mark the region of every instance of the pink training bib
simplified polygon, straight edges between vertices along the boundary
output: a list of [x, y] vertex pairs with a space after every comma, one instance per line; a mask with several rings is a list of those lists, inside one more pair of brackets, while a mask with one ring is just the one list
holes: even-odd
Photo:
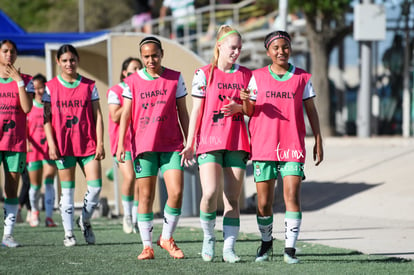
[[[17, 84], [14, 80], [6, 83], [0, 83], [0, 123], [1, 121], [0, 130], [0, 151], [25, 152], [27, 151], [26, 144], [27, 131], [26, 126], [26, 115], [21, 108], [19, 94], [19, 89]], [[21, 75], [26, 87], [32, 78], [30, 75], [22, 74]]]
[[27, 116], [27, 120], [28, 136], [27, 138], [30, 143], [29, 150], [27, 153], [27, 163], [31, 162], [49, 159], [48, 151], [48, 147], [45, 133], [43, 125], [43, 104], [37, 102], [33, 99], [33, 106], [31, 110]]
[[[111, 154], [114, 155], [116, 154], [119, 138], [119, 123], [115, 123], [111, 118], [110, 114], [109, 113], [108, 124], [109, 138], [110, 140]], [[114, 92], [117, 95], [120, 102], [120, 106], [123, 106], [123, 102], [124, 98], [122, 96], [123, 89], [124, 89], [120, 83], [110, 88], [107, 92], [107, 98], [110, 91]], [[126, 132], [125, 138], [124, 141], [124, 147], [126, 151], [131, 151], [131, 137], [130, 128], [128, 128]]]
[[176, 100], [176, 91], [180, 73], [170, 69], [166, 68], [159, 78], [151, 80], [147, 80], [140, 77], [139, 74], [133, 74], [123, 80], [130, 88], [132, 95], [132, 114], [131, 112], [132, 126], [131, 132], [132, 138], [132, 150], [135, 159], [138, 154], [145, 152], [168, 152], [181, 151], [183, 148], [183, 136], [178, 119]]
[[60, 83], [57, 77], [56, 77], [46, 83], [50, 93], [52, 117], [52, 124], [58, 148], [61, 156], [73, 156], [80, 157], [93, 155], [96, 151], [96, 126], [93, 111], [91, 97], [95, 82], [82, 76], [79, 85], [73, 88], [66, 87]]
[[297, 162], [304, 163], [306, 154], [304, 140], [306, 132], [303, 109], [303, 94], [305, 87], [311, 76], [310, 74], [301, 69], [296, 68], [291, 78], [283, 81], [276, 80], [270, 73], [268, 67], [264, 67], [253, 71], [253, 75], [257, 81], [257, 96], [256, 100], [255, 111], [249, 122], [249, 127], [252, 151], [251, 156], [251, 160]]
[[[240, 66], [238, 70], [231, 73], [226, 73], [216, 68], [214, 69], [212, 79], [206, 90], [205, 102], [201, 124], [197, 137], [197, 154], [201, 154], [206, 152], [225, 149], [226, 150], [235, 151], [242, 150], [250, 153], [249, 141], [243, 113], [237, 113], [231, 116], [225, 117], [221, 109], [225, 105], [229, 104], [231, 99], [237, 103], [242, 104], [240, 97], [240, 90], [247, 87], [252, 74], [250, 70], [244, 67]], [[208, 82], [211, 68], [211, 64], [201, 68], [204, 72]]]

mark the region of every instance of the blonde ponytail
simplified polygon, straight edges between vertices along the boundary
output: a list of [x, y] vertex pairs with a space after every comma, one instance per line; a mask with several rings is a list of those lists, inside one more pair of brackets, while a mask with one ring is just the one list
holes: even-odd
[[229, 25], [221, 25], [218, 30], [217, 32], [216, 39], [213, 56], [211, 63], [211, 67], [208, 81], [207, 83], [207, 87], [210, 85], [213, 75], [214, 68], [216, 67], [218, 63], [219, 55], [218, 43], [225, 39], [228, 35], [233, 34], [237, 34], [241, 37], [239, 33], [234, 28]]

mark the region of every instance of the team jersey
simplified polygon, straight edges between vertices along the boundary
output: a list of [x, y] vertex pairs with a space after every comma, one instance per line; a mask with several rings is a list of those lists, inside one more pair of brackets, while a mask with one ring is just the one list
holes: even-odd
[[263, 161], [276, 161], [297, 162], [304, 163], [306, 154], [304, 140], [306, 133], [303, 109], [303, 100], [316, 96], [310, 80], [311, 75], [303, 70], [292, 65], [291, 64], [288, 71], [282, 78], [272, 72], [269, 66], [253, 71], [253, 76], [249, 84], [250, 96], [251, 100], [256, 101], [255, 110], [249, 122], [249, 130], [251, 138], [251, 159]]
[[200, 127], [197, 135], [196, 150], [197, 154], [223, 149], [233, 151], [243, 150], [250, 153], [249, 140], [243, 113], [237, 113], [231, 116], [225, 116], [221, 109], [224, 106], [230, 103], [229, 98], [233, 99], [236, 103], [241, 104], [240, 95], [240, 90], [247, 88], [252, 72], [248, 69], [242, 66], [235, 64], [233, 70], [229, 73], [224, 72], [214, 67], [213, 76], [207, 88], [207, 83], [210, 75], [211, 65], [205, 66], [197, 70], [194, 76], [192, 86], [192, 96], [197, 97], [204, 98], [204, 109]]
[[[6, 79], [0, 78], [0, 122], [2, 123], [0, 129], [0, 151], [25, 152], [27, 151], [26, 144], [26, 140], [27, 136], [26, 131], [26, 120], [27, 116], [24, 112], [21, 107], [19, 95], [19, 89], [17, 83], [11, 78]], [[29, 84], [32, 77], [30, 75], [20, 74], [25, 84], [25, 89], [27, 93], [34, 93], [33, 85]]]
[[31, 110], [27, 116], [27, 128], [28, 134], [27, 138], [29, 142], [30, 146], [29, 145], [30, 150], [27, 153], [27, 162], [33, 162], [42, 160], [49, 159], [48, 152], [48, 147], [44, 130], [43, 123], [43, 104], [33, 100], [33, 106]]
[[[112, 104], [116, 105], [123, 106], [123, 99], [122, 95], [123, 91], [126, 87], [126, 83], [122, 82], [110, 88], [107, 93], [108, 104]], [[109, 120], [108, 127], [110, 140], [111, 154], [114, 155], [116, 154], [119, 138], [119, 123], [114, 122], [109, 113]], [[131, 151], [131, 141], [130, 128], [128, 128], [125, 135], [124, 142], [124, 147], [126, 151]]]
[[164, 67], [160, 78], [153, 78], [147, 73], [145, 67], [139, 71], [123, 79], [127, 86], [122, 95], [132, 101], [131, 116], [132, 120], [131, 125], [132, 152], [134, 159], [141, 153], [146, 152], [168, 152], [181, 151], [183, 148], [183, 136], [179, 122], [176, 103], [177, 99], [187, 95], [183, 79], [181, 73]]
[[164, 0], [162, 5], [171, 9], [172, 15], [174, 19], [174, 25], [178, 26], [182, 26], [190, 24], [194, 24], [196, 23], [196, 19], [194, 14], [195, 12], [194, 0]]
[[70, 156], [81, 157], [93, 155], [96, 151], [96, 124], [93, 113], [92, 101], [99, 100], [98, 93], [94, 81], [79, 75], [76, 81], [72, 83], [68, 83], [59, 75], [46, 83], [46, 90], [42, 100], [45, 102], [50, 102], [52, 115], [51, 123], [59, 152], [61, 156]]

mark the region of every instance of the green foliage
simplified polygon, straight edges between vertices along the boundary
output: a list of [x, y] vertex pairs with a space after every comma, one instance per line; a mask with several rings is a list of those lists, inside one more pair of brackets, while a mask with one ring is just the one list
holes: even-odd
[[[7, 5], [0, 6], [7, 15], [24, 29], [29, 32], [74, 32], [78, 31], [78, 17], [79, 11], [78, 6], [79, 0], [15, 0], [9, 1]], [[117, 25], [129, 19], [133, 15], [133, 11], [131, 7], [131, 0], [118, 0], [115, 5], [113, 1], [95, 0], [84, 0], [85, 26], [85, 31], [94, 31], [109, 28]]]
[[333, 19], [338, 18], [343, 16], [344, 12], [350, 9], [350, 5], [353, 0], [289, 0], [289, 8], [292, 10], [300, 10], [307, 14], [312, 14], [312, 15], [327, 19], [328, 18]]
[[270, 13], [278, 9], [277, 1], [271, 0], [257, 0], [255, 4], [261, 9], [265, 11], [267, 12], [265, 13]]
[[52, 2], [48, 0], [38, 0], [34, 1], [30, 0], [14, 0], [12, 1], [8, 1], [8, 5], [2, 5], [1, 7], [4, 12], [10, 17], [19, 25], [27, 31], [38, 31], [42, 29], [47, 28], [47, 21], [46, 19], [47, 15], [47, 11], [51, 8]]
[[[97, 241], [96, 245], [86, 245], [79, 229], [75, 229], [75, 233], [78, 243], [76, 247], [63, 247], [63, 231], [59, 216], [55, 213], [55, 219], [60, 225], [55, 228], [46, 228], [42, 226], [33, 228], [26, 224], [18, 224], [15, 229], [15, 238], [24, 245], [14, 249], [4, 248], [0, 249], [0, 274], [410, 274], [414, 269], [414, 263], [404, 259], [362, 254], [356, 251], [334, 248], [308, 243], [298, 242], [298, 256], [303, 263], [296, 265], [288, 265], [283, 262], [282, 254], [284, 242], [278, 239], [274, 243], [274, 256], [272, 261], [260, 263], [254, 263], [256, 251], [260, 243], [258, 235], [241, 233], [236, 244], [236, 251], [242, 259], [242, 263], [234, 264], [223, 263], [221, 259], [223, 243], [222, 232], [217, 232], [216, 257], [214, 263], [206, 263], [202, 261], [200, 254], [203, 234], [201, 229], [195, 228], [183, 228], [179, 227], [174, 235], [178, 246], [184, 251], [186, 258], [182, 260], [173, 260], [166, 252], [154, 244], [155, 260], [139, 261], [135, 259], [142, 249], [142, 245], [138, 234], [124, 234], [122, 230], [122, 219], [109, 219], [103, 218], [93, 219], [92, 223]], [[155, 220], [154, 235], [154, 242], [161, 232], [161, 226], [162, 220]], [[44, 219], [43, 213], [40, 217]]]

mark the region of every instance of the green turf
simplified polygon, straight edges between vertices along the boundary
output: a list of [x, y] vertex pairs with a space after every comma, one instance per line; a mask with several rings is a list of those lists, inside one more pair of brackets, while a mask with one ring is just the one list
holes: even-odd
[[[254, 263], [256, 250], [260, 243], [259, 237], [252, 234], [240, 234], [236, 247], [236, 252], [242, 259], [241, 263], [234, 264], [222, 263], [221, 258], [221, 250], [223, 245], [221, 232], [217, 232], [216, 257], [214, 263], [207, 263], [202, 261], [200, 254], [202, 242], [202, 230], [195, 228], [178, 228], [174, 236], [178, 245], [185, 254], [185, 259], [175, 260], [169, 257], [166, 252], [154, 245], [155, 260], [139, 261], [135, 259], [142, 249], [138, 234], [124, 234], [122, 230], [122, 219], [114, 219], [99, 218], [93, 219], [92, 223], [96, 237], [96, 245], [86, 245], [79, 229], [75, 233], [78, 242], [77, 246], [68, 248], [63, 246], [63, 229], [61, 225], [55, 228], [47, 228], [42, 225], [33, 229], [27, 224], [18, 224], [15, 229], [14, 237], [24, 246], [17, 248], [0, 248], [0, 274], [412, 274], [414, 270], [414, 262], [398, 258], [389, 258], [381, 256], [364, 255], [356, 251], [334, 248], [301, 242], [297, 245], [298, 255], [302, 263], [295, 265], [286, 265], [282, 259], [283, 241], [274, 241], [274, 256], [272, 262]], [[157, 225], [154, 229], [154, 242], [161, 232], [161, 227]], [[56, 215], [56, 221], [60, 221], [60, 217]]]

